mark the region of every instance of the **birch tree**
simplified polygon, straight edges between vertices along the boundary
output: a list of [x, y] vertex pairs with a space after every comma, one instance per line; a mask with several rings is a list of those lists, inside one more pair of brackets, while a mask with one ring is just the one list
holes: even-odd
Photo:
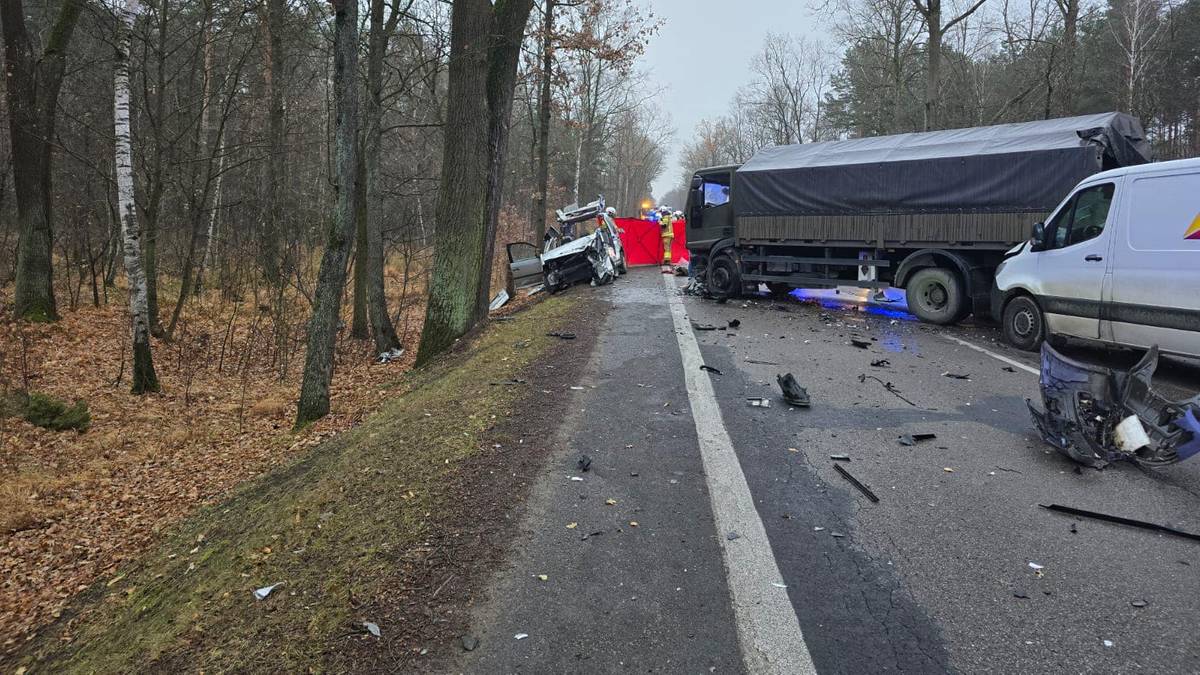
[[160, 391], [160, 387], [153, 365], [150, 337], [150, 324], [147, 300], [147, 281], [142, 262], [139, 224], [135, 204], [132, 141], [130, 119], [130, 48], [134, 24], [139, 8], [139, 0], [126, 0], [125, 6], [120, 10], [119, 35], [115, 59], [114, 100], [115, 164], [124, 259], [129, 289], [129, 306], [133, 347], [132, 392], [138, 394]]

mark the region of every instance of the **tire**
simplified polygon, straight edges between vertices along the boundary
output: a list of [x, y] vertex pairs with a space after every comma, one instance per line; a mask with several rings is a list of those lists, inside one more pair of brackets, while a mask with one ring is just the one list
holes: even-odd
[[1037, 304], [1031, 297], [1022, 295], [1014, 298], [1005, 305], [1002, 315], [1002, 326], [1004, 337], [1009, 344], [1019, 349], [1027, 351], [1035, 351], [1040, 348], [1041, 344], [1045, 338], [1045, 327], [1044, 318], [1040, 309]]
[[921, 320], [930, 323], [941, 325], [954, 323], [961, 318], [967, 305], [964, 285], [957, 275], [947, 268], [924, 268], [916, 272], [906, 284], [906, 293], [909, 310]]
[[778, 282], [767, 282], [767, 286], [772, 297], [781, 298], [788, 296], [792, 289], [792, 286], [786, 283]]
[[741, 296], [742, 288], [742, 281], [737, 262], [729, 254], [721, 253], [713, 258], [707, 268], [706, 279], [706, 287], [709, 294], [716, 299], [721, 300], [733, 299]]

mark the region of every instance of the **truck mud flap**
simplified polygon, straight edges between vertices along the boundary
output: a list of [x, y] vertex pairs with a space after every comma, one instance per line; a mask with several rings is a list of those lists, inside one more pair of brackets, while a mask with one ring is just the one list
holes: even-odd
[[1200, 395], [1184, 401], [1169, 401], [1153, 390], [1152, 377], [1158, 362], [1158, 347], [1152, 347], [1134, 367], [1125, 371], [1069, 359], [1045, 342], [1041, 354], [1041, 375], [1042, 411], [1027, 401], [1032, 418], [1044, 441], [1075, 461], [1099, 469], [1113, 462], [1125, 460], [1151, 467], [1172, 464], [1200, 453]]

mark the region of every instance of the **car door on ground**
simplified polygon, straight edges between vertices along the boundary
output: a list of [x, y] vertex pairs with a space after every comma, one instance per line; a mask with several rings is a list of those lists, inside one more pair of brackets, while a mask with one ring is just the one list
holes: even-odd
[[1112, 303], [1106, 310], [1114, 340], [1125, 345], [1146, 347], [1156, 343], [1162, 351], [1200, 356], [1200, 170], [1193, 169], [1168, 173], [1129, 176], [1123, 188], [1126, 196], [1120, 208], [1123, 231], [1118, 233], [1114, 248]]
[[1109, 261], [1111, 208], [1117, 188], [1116, 182], [1106, 182], [1084, 187], [1076, 191], [1045, 226], [1045, 247], [1038, 255], [1038, 277], [1042, 285], [1039, 296], [1049, 333], [1093, 339], [1100, 339], [1100, 316]]
[[530, 243], [525, 242], [509, 243], [507, 249], [511, 271], [515, 288], [522, 288], [539, 284], [543, 282], [543, 270], [537, 247]]

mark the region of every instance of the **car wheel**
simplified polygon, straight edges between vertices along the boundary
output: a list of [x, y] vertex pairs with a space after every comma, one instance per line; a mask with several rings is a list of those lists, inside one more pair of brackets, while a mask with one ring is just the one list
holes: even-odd
[[707, 268], [706, 285], [708, 293], [715, 298], [721, 300], [740, 297], [742, 289], [742, 282], [737, 263], [730, 255], [723, 253], [713, 258]]
[[1030, 296], [1018, 296], [1010, 301], [1003, 310], [1002, 326], [1005, 339], [1010, 345], [1026, 351], [1034, 351], [1039, 348], [1045, 337], [1045, 328], [1043, 315], [1036, 302]]
[[909, 310], [920, 319], [926, 322], [943, 325], [952, 323], [960, 319], [965, 305], [965, 294], [962, 282], [956, 274], [945, 268], [925, 268], [916, 272], [906, 284], [906, 294]]

